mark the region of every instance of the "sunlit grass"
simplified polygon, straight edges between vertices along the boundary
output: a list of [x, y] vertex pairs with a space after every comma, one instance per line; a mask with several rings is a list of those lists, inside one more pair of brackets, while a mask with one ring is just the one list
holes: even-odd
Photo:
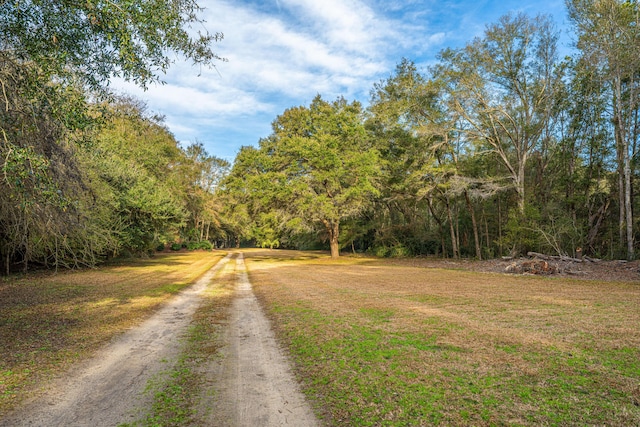
[[192, 252], [167, 255], [89, 270], [18, 276], [4, 278], [0, 282], [0, 415], [32, 393], [47, 379], [64, 371], [74, 362], [88, 356], [114, 336], [138, 324], [174, 294], [193, 282], [216, 263], [225, 254], [206, 252]]
[[297, 364], [297, 372], [308, 395], [316, 402], [328, 425], [370, 426], [471, 425], [575, 426], [594, 425], [640, 425], [640, 284], [602, 282], [526, 277], [429, 268], [363, 258], [345, 258], [336, 263], [317, 255], [271, 251], [245, 254], [254, 289], [269, 312], [279, 334]]

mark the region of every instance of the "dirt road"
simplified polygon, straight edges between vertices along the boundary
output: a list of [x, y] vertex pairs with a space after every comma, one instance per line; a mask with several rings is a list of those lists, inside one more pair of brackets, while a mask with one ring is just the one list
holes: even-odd
[[[151, 402], [150, 397], [144, 392], [150, 380], [172, 367], [181, 351], [181, 339], [190, 323], [204, 290], [211, 285], [216, 272], [233, 258], [229, 254], [200, 279], [140, 326], [124, 334], [94, 357], [76, 368], [71, 374], [52, 385], [45, 395], [29, 403], [0, 421], [0, 427], [45, 426], [86, 427], [114, 426], [143, 419]], [[208, 426], [278, 426], [282, 425], [315, 426], [316, 422], [310, 409], [299, 392], [284, 358], [280, 352], [269, 326], [257, 303], [246, 275], [242, 254], [236, 260], [239, 273], [237, 283], [237, 298], [234, 304], [226, 335], [228, 345], [223, 358], [210, 363], [212, 383], [217, 390], [211, 402], [202, 402], [211, 408]]]
[[207, 425], [230, 427], [256, 427], [279, 426], [311, 427], [319, 425], [303, 395], [299, 391], [287, 361], [278, 346], [268, 320], [265, 316], [254, 294], [245, 269], [242, 253], [237, 257], [237, 296], [232, 307], [222, 360], [212, 367], [211, 372], [215, 372], [218, 377], [216, 389], [216, 400]]

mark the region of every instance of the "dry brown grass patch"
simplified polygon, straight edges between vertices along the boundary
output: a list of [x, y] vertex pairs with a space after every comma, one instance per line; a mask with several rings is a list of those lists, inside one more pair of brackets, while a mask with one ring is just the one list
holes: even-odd
[[216, 263], [223, 255], [207, 252], [193, 252], [167, 255], [89, 270], [61, 272], [54, 274], [42, 274], [4, 278], [0, 283], [0, 415], [42, 386], [44, 381], [61, 373], [73, 363], [89, 355], [116, 335], [138, 324], [174, 294], [192, 282]]
[[346, 258], [334, 263], [324, 255], [279, 251], [253, 251], [246, 254], [251, 279], [257, 294], [269, 311], [280, 334], [298, 362], [300, 376], [305, 379], [308, 392], [319, 397], [329, 412], [330, 424], [369, 425], [473, 425], [509, 424], [532, 425], [569, 425], [626, 424], [640, 422], [640, 410], [633, 397], [640, 382], [640, 284], [531, 277], [430, 268], [368, 258]]

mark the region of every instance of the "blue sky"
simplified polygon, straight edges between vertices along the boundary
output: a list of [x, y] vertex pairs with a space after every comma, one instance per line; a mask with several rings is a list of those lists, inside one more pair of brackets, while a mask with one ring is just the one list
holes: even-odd
[[[207, 31], [224, 33], [224, 39], [214, 45], [214, 51], [229, 61], [216, 63], [215, 69], [195, 67], [179, 58], [163, 79], [167, 84], [152, 86], [145, 91], [125, 82], [113, 81], [113, 88], [145, 100], [151, 112], [166, 116], [166, 124], [182, 145], [201, 141], [210, 154], [232, 161], [242, 145], [257, 145], [259, 139], [270, 134], [272, 121], [287, 108], [308, 104], [317, 93], [330, 101], [341, 95], [350, 100], [357, 99], [367, 106], [372, 85], [392, 74], [397, 63], [404, 57], [414, 61], [423, 70], [436, 61], [437, 54], [443, 49], [460, 47], [484, 32], [486, 26], [509, 12], [524, 12], [532, 16], [542, 12], [552, 15], [561, 31], [566, 27], [566, 13], [564, 0], [466, 0], [462, 1], [402, 0], [199, 0], [199, 4], [206, 8], [202, 14]], [[564, 36], [561, 43], [567, 44], [568, 37]]]

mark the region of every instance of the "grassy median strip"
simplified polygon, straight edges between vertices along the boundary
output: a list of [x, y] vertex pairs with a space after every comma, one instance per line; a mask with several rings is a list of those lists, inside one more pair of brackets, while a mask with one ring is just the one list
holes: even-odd
[[148, 392], [153, 394], [153, 404], [149, 415], [142, 422], [122, 425], [122, 427], [130, 426], [151, 427], [177, 427], [197, 425], [207, 425], [208, 409], [213, 398], [209, 373], [207, 367], [210, 363], [215, 362], [221, 343], [219, 336], [227, 320], [229, 308], [233, 300], [235, 285], [235, 259], [226, 264], [216, 276], [212, 285], [203, 293], [203, 301], [195, 313], [191, 327], [184, 338], [185, 344], [177, 363], [171, 370], [164, 372], [149, 385]]
[[253, 251], [245, 254], [255, 292], [268, 310], [279, 335], [291, 353], [307, 394], [315, 401], [327, 424], [336, 426], [501, 425], [539, 426], [640, 425], [640, 284], [585, 281], [491, 274], [405, 266], [363, 258], [345, 258], [335, 263], [324, 256], [276, 251]]
[[167, 300], [212, 267], [224, 255], [208, 252], [191, 252], [165, 255], [88, 270], [13, 276], [0, 279], [0, 414], [4, 413], [31, 394], [46, 380], [66, 370], [72, 363], [88, 356], [116, 335], [138, 324]]

